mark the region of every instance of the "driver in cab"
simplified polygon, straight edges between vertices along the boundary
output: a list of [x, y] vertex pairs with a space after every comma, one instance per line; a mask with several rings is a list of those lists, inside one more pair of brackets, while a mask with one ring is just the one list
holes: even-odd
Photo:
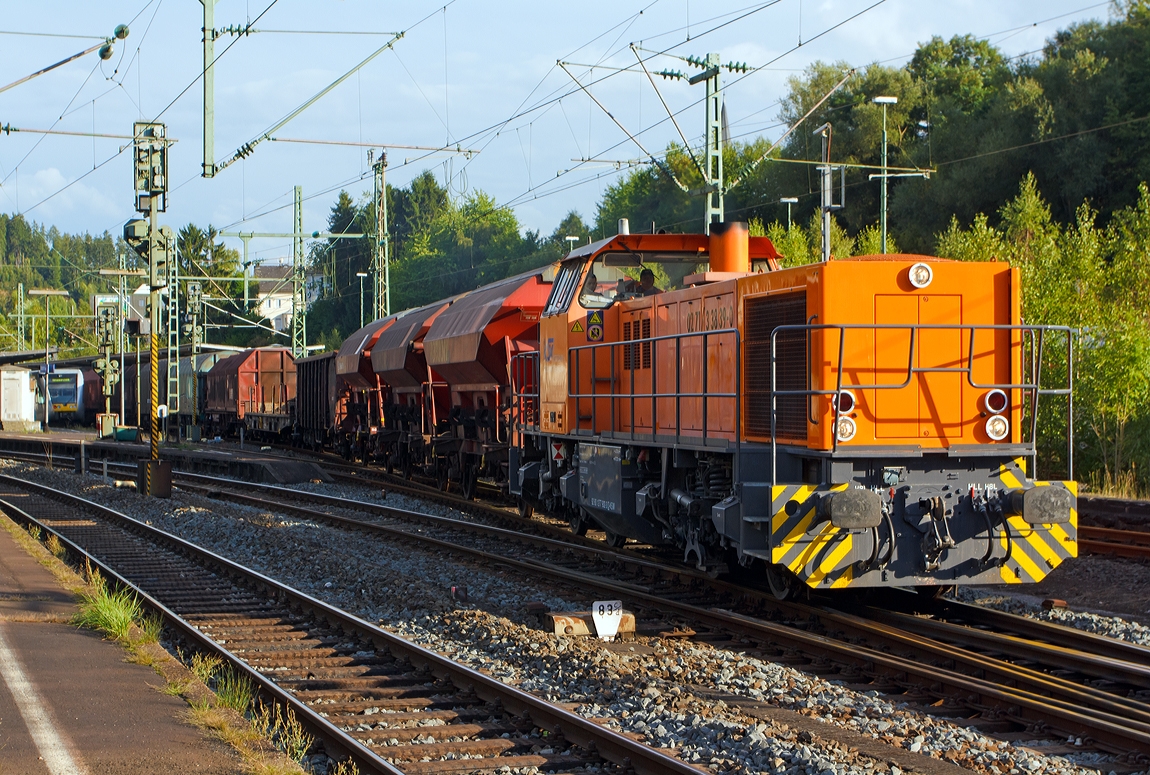
[[645, 268], [641, 271], [639, 285], [636, 293], [641, 296], [650, 296], [662, 293], [660, 289], [655, 286], [655, 279], [653, 271], [649, 268]]
[[639, 282], [629, 278], [619, 280], [616, 295], [616, 300], [621, 300], [646, 297], [662, 293], [660, 289], [655, 286], [655, 279], [653, 271], [647, 267], [641, 270]]

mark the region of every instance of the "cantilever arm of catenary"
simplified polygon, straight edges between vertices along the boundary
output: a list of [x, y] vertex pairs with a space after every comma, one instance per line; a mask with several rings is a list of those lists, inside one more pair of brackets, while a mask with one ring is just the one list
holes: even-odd
[[386, 50], [392, 48], [395, 43], [404, 37], [405, 32], [398, 32], [386, 43], [358, 64], [290, 113], [273, 126], [256, 138], [241, 146], [231, 158], [217, 165], [215, 169], [217, 173], [229, 166], [236, 161], [245, 158], [252, 153], [256, 145], [271, 138], [272, 134], [280, 129], [348, 78]]
[[290, 334], [260, 324], [259, 322], [255, 322], [222, 308], [203, 300], [203, 305], [224, 313], [245, 323], [272, 333], [286, 338]]
[[681, 128], [678, 124], [674, 114], [670, 109], [663, 98], [651, 74], [645, 65], [644, 61], [639, 54], [636, 46], [633, 43], [630, 47], [651, 84], [672, 123], [683, 141], [684, 147], [703, 179], [707, 179], [707, 174], [691, 149], [690, 144]]
[[556, 62], [564, 71], [613, 122], [638, 146], [641, 151], [683, 191], [689, 193], [688, 189], [674, 174], [666, 165], [647, 150], [633, 134], [629, 132], [599, 100], [570, 72], [562, 61]]
[[756, 160], [745, 166], [736, 179], [724, 187], [724, 194], [741, 183], [749, 173], [753, 171], [759, 164], [766, 160], [775, 149], [816, 111], [856, 73], [856, 69], [851, 69], [814, 105], [761, 155]]

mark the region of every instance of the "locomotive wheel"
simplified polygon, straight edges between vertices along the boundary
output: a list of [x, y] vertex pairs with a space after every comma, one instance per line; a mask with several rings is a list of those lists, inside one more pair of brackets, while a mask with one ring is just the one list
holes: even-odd
[[782, 600], [794, 599], [799, 594], [798, 581], [786, 568], [773, 564], [767, 564], [765, 573], [770, 591], [777, 599]]
[[569, 526], [572, 532], [578, 536], [585, 536], [590, 526], [589, 522], [579, 510], [573, 510], [569, 516]]
[[518, 513], [521, 518], [530, 519], [534, 513], [534, 505], [525, 498], [521, 497], [518, 500]]
[[446, 493], [449, 491], [450, 484], [448, 467], [445, 461], [436, 463], [436, 476], [438, 489]]
[[389, 475], [394, 475], [395, 470], [394, 455], [388, 453], [384, 453], [384, 466], [385, 472]]
[[627, 536], [616, 534], [610, 531], [605, 531], [606, 543], [613, 548], [622, 548], [627, 542]]

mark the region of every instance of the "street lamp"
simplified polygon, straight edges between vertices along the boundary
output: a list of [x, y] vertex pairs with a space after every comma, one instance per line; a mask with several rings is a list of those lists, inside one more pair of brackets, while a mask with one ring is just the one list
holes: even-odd
[[364, 287], [363, 283], [368, 274], [363, 272], [357, 272], [356, 275], [359, 279], [360, 289], [360, 328], [363, 328], [365, 324], [364, 317]]
[[891, 96], [878, 96], [873, 99], [874, 104], [882, 105], [883, 119], [881, 160], [882, 172], [881, 177], [880, 214], [881, 254], [887, 254], [887, 208], [888, 186], [888, 145], [887, 122], [887, 106], [897, 104], [899, 98]]
[[45, 404], [44, 419], [44, 431], [48, 431], [49, 421], [49, 414], [51, 406], [51, 396], [48, 375], [50, 371], [49, 361], [50, 353], [49, 349], [50, 341], [49, 335], [50, 303], [50, 296], [68, 296], [69, 292], [59, 289], [32, 289], [27, 292], [32, 296], [44, 296], [45, 322], [44, 334], [45, 338], [44, 391]]
[[566, 236], [565, 241], [569, 243], [568, 252], [570, 253], [578, 242], [580, 238], [577, 236]]
[[799, 200], [797, 197], [784, 197], [779, 200], [780, 204], [787, 204], [787, 230], [790, 231], [792, 224], [792, 205], [797, 204]]

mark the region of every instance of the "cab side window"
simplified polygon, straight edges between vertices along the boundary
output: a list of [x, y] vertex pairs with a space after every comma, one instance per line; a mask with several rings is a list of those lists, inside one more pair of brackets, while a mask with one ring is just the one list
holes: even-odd
[[583, 261], [575, 260], [563, 264], [555, 278], [551, 294], [541, 316], [546, 317], [562, 313], [567, 311], [578, 287]]

